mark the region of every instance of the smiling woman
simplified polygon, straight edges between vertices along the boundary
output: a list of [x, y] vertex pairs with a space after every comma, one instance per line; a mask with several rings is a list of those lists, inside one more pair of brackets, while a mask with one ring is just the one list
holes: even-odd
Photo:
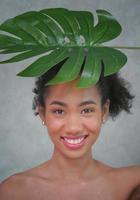
[[[50, 136], [52, 140], [55, 145], [54, 157], [59, 157], [60, 152], [72, 158], [81, 157], [83, 153], [88, 155], [89, 159], [91, 156], [91, 147], [96, 141], [99, 135], [102, 124], [107, 118], [109, 116], [115, 117], [123, 110], [129, 112], [132, 105], [132, 101], [133, 97], [129, 92], [125, 85], [127, 84], [116, 74], [106, 78], [105, 79], [102, 75], [97, 85], [86, 88], [78, 89], [76, 88], [76, 84], [79, 80], [79, 78], [70, 82], [65, 83], [51, 86], [45, 86], [44, 81], [47, 82], [47, 76], [51, 77], [52, 73], [50, 70], [50, 74], [46, 74], [39, 78], [36, 82], [36, 88], [33, 90], [36, 94], [34, 98], [34, 109], [39, 109], [35, 114], [39, 114], [42, 120], [47, 127]], [[69, 150], [77, 150], [76, 153]]]
[[93, 28], [93, 18], [91, 13], [82, 11], [78, 12], [60, 8], [55, 9], [48, 9], [37, 12], [29, 12], [9, 20], [4, 23], [0, 26], [1, 30], [15, 34], [18, 38], [0, 34], [1, 53], [17, 52], [21, 51], [22, 53], [6, 61], [2, 61], [1, 63], [17, 61], [34, 56], [52, 49], [51, 53], [41, 57], [27, 68], [18, 74], [22, 76], [37, 76], [34, 90], [33, 108], [35, 111], [35, 115], [39, 115], [43, 125], [46, 126], [49, 135], [54, 147], [52, 155], [50, 159], [44, 163], [26, 171], [13, 175], [2, 182], [0, 186], [0, 199], [3, 200], [32, 200], [54, 200], [59, 199], [72, 200], [105, 200], [126, 200], [133, 189], [140, 184], [140, 166], [134, 166], [115, 168], [95, 159], [92, 155], [92, 147], [96, 142], [101, 132], [102, 126], [109, 117], [116, 118], [122, 110], [130, 113], [134, 96], [129, 92], [129, 85], [125, 80], [121, 78], [118, 71], [126, 62], [126, 56], [121, 52], [112, 48], [104, 47], [99, 43], [115, 38], [121, 31], [121, 27], [109, 12], [102, 10], [96, 10], [99, 20], [97, 25]]
[[[78, 200], [88, 199], [89, 200], [93, 199], [123, 200], [127, 199], [132, 190], [140, 181], [140, 169], [136, 166], [117, 168], [112, 167], [94, 159], [92, 155], [92, 148], [99, 136], [103, 124], [109, 116], [115, 118], [123, 110], [129, 113], [132, 106], [132, 101], [134, 96], [130, 94], [128, 87], [128, 83], [117, 74], [106, 77], [101, 76], [97, 84], [86, 88], [76, 88], [76, 84], [79, 80], [79, 77], [72, 81], [45, 87], [44, 80], [46, 83], [55, 71], [50, 71], [37, 79], [33, 91], [35, 95], [33, 102], [33, 109], [36, 111], [34, 115], [39, 115], [43, 123], [43, 125], [47, 127], [48, 133], [54, 145], [54, 150], [51, 159], [40, 165], [27, 171], [14, 175], [7, 179], [1, 184], [0, 191], [0, 196], [2, 200], [9, 200], [11, 196], [15, 199], [45, 199], [52, 200], [58, 198], [58, 192], [61, 199], [69, 199], [67, 198]], [[61, 66], [56, 65], [56, 68]]]

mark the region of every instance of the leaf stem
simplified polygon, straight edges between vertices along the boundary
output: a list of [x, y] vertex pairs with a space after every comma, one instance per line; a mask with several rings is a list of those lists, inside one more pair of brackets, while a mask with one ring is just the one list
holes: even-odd
[[[131, 46], [106, 46], [108, 47], [122, 49], [135, 50], [140, 50], [140, 47], [136, 47], [135, 45], [135, 47]], [[103, 46], [102, 45], [102, 47], [103, 47]]]

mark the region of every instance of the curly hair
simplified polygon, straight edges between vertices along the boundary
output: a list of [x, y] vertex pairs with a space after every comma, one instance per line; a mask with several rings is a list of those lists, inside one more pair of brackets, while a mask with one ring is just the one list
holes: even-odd
[[[131, 109], [134, 97], [135, 96], [130, 93], [130, 83], [129, 83], [121, 77], [119, 73], [117, 73], [104, 77], [102, 72], [99, 80], [97, 84], [96, 85], [98, 88], [100, 92], [101, 96], [101, 102], [103, 106], [107, 99], [109, 99], [110, 100], [109, 115], [113, 119], [117, 116], [118, 116], [121, 111], [126, 111], [127, 113], [131, 113], [130, 111]], [[56, 74], [62, 65], [64, 61], [54, 66], [53, 68], [43, 75], [37, 78], [35, 82], [35, 87], [32, 92], [36, 94], [35, 95], [33, 101], [33, 105], [32, 107], [35, 112], [33, 113], [38, 116], [37, 107], [40, 106], [45, 106], [45, 96], [47, 93], [47, 88], [50, 86], [45, 86], [45, 83], [53, 78]]]

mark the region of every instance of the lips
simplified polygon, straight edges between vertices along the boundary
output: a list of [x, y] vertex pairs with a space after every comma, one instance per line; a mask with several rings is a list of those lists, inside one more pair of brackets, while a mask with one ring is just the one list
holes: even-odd
[[83, 146], [88, 135], [82, 135], [80, 136], [63, 136], [65, 137], [62, 136], [61, 138], [65, 146], [70, 149], [75, 150], [81, 148]]

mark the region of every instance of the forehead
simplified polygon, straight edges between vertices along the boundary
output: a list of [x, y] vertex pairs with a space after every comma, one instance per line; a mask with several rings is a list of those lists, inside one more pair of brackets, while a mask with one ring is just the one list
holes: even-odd
[[74, 101], [74, 100], [78, 102], [80, 101], [91, 100], [91, 99], [94, 100], [99, 101], [100, 99], [100, 95], [97, 86], [93, 86], [86, 88], [76, 88], [76, 80], [73, 81], [61, 84], [50, 86], [49, 86], [47, 94], [47, 101], [56, 100], [60, 100], [64, 101], [69, 102], [69, 103]]

